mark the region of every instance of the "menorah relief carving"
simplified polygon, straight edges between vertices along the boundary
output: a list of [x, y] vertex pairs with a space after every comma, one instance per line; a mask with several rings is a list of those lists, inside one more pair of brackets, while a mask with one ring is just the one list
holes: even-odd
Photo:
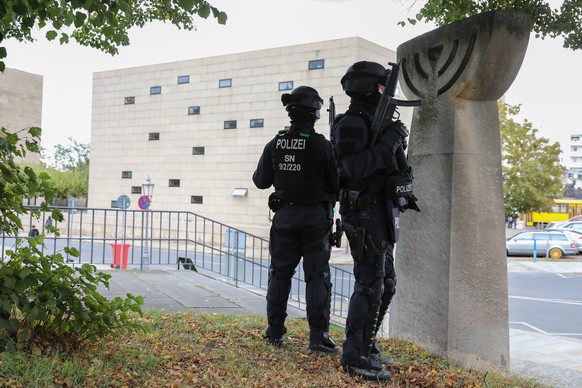
[[526, 15], [505, 11], [495, 11], [482, 14], [445, 26], [406, 42], [398, 47], [397, 54], [402, 66], [400, 81], [401, 88], [409, 99], [421, 98], [423, 104], [414, 110], [409, 143], [408, 157], [415, 174], [414, 191], [419, 200], [421, 213], [407, 212], [401, 216], [401, 237], [397, 247], [398, 289], [390, 314], [390, 335], [409, 340], [464, 366], [478, 369], [509, 370], [509, 339], [507, 297], [507, 276], [501, 168], [501, 157], [497, 101], [507, 90], [517, 75], [527, 48], [531, 25]]

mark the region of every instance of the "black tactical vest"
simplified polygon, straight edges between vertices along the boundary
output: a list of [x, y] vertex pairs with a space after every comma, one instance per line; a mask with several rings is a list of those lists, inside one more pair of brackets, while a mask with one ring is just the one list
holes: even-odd
[[[360, 114], [348, 111], [346, 114], [338, 115], [335, 120], [333, 126], [334, 139], [334, 148], [336, 151], [336, 158], [341, 158], [342, 154], [353, 153], [358, 153], [373, 146], [369, 144], [370, 139], [369, 122], [366, 117]], [[383, 190], [386, 178], [384, 170], [378, 170], [368, 177], [358, 179], [349, 177], [344, 170], [340, 162], [338, 164], [339, 188], [343, 190], [350, 189], [356, 189], [365, 191], [371, 194], [375, 194]], [[351, 123], [346, 126], [346, 122]], [[353, 120], [357, 118], [362, 120]]]
[[298, 132], [291, 133], [288, 131], [280, 133], [275, 139], [272, 154], [272, 159], [274, 175], [274, 181], [273, 185], [279, 193], [281, 193], [285, 201], [301, 204], [318, 204], [321, 200], [321, 182], [318, 163], [317, 152], [314, 146], [314, 142], [317, 136], [322, 136], [316, 133], [310, 134]]

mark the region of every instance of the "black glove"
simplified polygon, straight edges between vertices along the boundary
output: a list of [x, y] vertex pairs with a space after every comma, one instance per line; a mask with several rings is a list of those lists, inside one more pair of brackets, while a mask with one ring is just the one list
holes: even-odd
[[384, 131], [380, 138], [379, 143], [385, 146], [393, 153], [401, 146], [406, 142], [406, 138], [409, 133], [405, 125], [399, 120], [391, 123]]
[[403, 197], [400, 197], [399, 202], [399, 207], [401, 212], [405, 212], [405, 210], [410, 209], [415, 211], [420, 212], [420, 209], [416, 203], [417, 201], [417, 197], [413, 194], [409, 194]]
[[392, 122], [386, 129], [385, 131], [390, 130], [394, 131], [399, 134], [404, 138], [408, 137], [409, 133], [409, 132], [405, 125], [399, 120], [395, 120], [397, 121]]

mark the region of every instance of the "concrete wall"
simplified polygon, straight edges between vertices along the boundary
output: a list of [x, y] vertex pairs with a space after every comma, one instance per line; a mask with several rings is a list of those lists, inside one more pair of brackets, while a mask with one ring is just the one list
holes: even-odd
[[[7, 128], [11, 132], [16, 132], [22, 129], [32, 127], [41, 127], [42, 113], [43, 83], [43, 76], [8, 68], [2, 73], [0, 73], [0, 126]], [[28, 163], [38, 163], [41, 155], [28, 153], [25, 159]]]

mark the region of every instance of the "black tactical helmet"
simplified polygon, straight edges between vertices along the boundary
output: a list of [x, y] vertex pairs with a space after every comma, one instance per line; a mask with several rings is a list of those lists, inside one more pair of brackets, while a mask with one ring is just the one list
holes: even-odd
[[323, 105], [323, 101], [316, 90], [308, 86], [299, 86], [291, 91], [291, 93], [286, 93], [281, 96], [281, 100], [287, 111], [294, 106], [301, 106], [312, 109], [319, 112]]
[[386, 78], [390, 71], [386, 69], [381, 65], [379, 63], [366, 61], [359, 61], [350, 66], [341, 80], [342, 87], [347, 94], [354, 93], [364, 93], [377, 91], [377, 84], [384, 84]]

